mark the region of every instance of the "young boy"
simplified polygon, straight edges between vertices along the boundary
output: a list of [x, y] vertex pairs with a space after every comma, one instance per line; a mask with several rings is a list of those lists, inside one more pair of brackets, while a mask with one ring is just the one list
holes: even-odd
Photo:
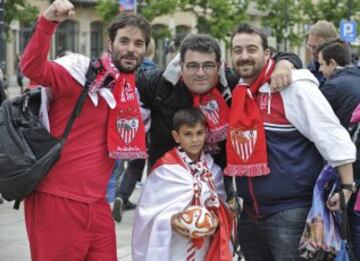
[[[222, 202], [225, 202], [225, 194], [221, 169], [215, 164], [211, 156], [203, 152], [206, 132], [205, 127], [205, 117], [199, 109], [189, 108], [178, 112], [174, 115], [172, 136], [179, 145], [165, 154], [154, 166], [144, 186], [136, 212], [134, 220], [132, 251], [133, 261], [166, 260], [232, 260], [232, 254], [230, 247], [231, 219]], [[214, 218], [214, 224], [208, 233], [203, 233], [197, 238], [191, 238], [189, 231], [181, 224], [179, 218], [183, 211], [191, 205], [199, 205], [210, 210]]]

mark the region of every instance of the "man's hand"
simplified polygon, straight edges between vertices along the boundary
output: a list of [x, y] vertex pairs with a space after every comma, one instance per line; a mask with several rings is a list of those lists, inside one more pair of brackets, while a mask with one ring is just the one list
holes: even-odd
[[[327, 201], [326, 204], [329, 210], [334, 211], [339, 211], [341, 210], [340, 201], [340, 197], [339, 193], [336, 193], [330, 197]], [[342, 191], [343, 191], [345, 199], [346, 205], [350, 199], [350, 198], [352, 195], [351, 191], [343, 189]]]
[[271, 76], [271, 78], [270, 87], [272, 92], [276, 92], [286, 87], [292, 83], [292, 77], [291, 79], [292, 70], [294, 67], [292, 63], [286, 60], [281, 60], [276, 63], [276, 64], [273, 72]]
[[239, 200], [236, 196], [234, 196], [229, 200], [228, 200], [226, 205], [228, 210], [229, 211], [232, 218], [235, 219], [239, 216], [242, 210], [241, 207]]
[[46, 20], [51, 21], [57, 22], [61, 22], [75, 15], [74, 7], [69, 0], [56, 0], [44, 11], [43, 15]]

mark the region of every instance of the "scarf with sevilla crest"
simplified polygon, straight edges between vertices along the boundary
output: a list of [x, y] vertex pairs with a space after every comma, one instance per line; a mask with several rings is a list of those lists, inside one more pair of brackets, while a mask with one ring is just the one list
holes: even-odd
[[266, 139], [263, 121], [260, 108], [255, 99], [260, 87], [264, 84], [269, 81], [272, 72], [275, 65], [274, 60], [269, 59], [257, 78], [251, 85], [244, 83], [239, 83], [234, 89], [230, 116], [229, 121], [229, 125], [228, 138], [226, 143], [227, 159], [227, 166], [224, 171], [224, 174], [230, 176], [242, 176], [253, 177], [267, 175], [271, 172], [267, 165], [267, 158]]
[[143, 122], [139, 103], [136, 95], [135, 78], [135, 74], [120, 72], [119, 71], [112, 62], [109, 52], [101, 56], [99, 62], [101, 63], [100, 70], [97, 74], [96, 78], [90, 86], [90, 92], [95, 92], [97, 88], [108, 87], [112, 88], [112, 93], [116, 102], [116, 107], [113, 109], [109, 109], [108, 118], [107, 146], [110, 158], [119, 159], [147, 158], [145, 136], [145, 128]]
[[193, 103], [194, 107], [198, 108], [202, 111], [204, 115], [206, 120], [207, 130], [207, 136], [206, 141], [209, 143], [216, 143], [226, 139], [227, 132], [228, 126], [228, 118], [230, 110], [223, 97], [216, 87], [214, 87], [206, 93], [201, 95], [193, 93]]

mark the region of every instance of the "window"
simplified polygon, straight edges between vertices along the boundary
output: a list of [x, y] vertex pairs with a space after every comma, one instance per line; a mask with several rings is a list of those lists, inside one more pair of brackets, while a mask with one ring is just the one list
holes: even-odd
[[188, 35], [191, 31], [190, 27], [182, 25], [178, 25], [180, 26], [176, 26], [175, 44], [178, 48], [179, 47], [184, 38]]
[[22, 53], [23, 53], [24, 49], [25, 49], [26, 45], [29, 40], [33, 28], [30, 26], [22, 26], [20, 27], [19, 36], [19, 52]]
[[91, 23], [91, 51], [90, 55], [92, 59], [97, 58], [99, 57], [104, 50], [102, 49], [104, 48], [103, 43], [103, 25], [101, 22], [97, 21]]
[[168, 47], [170, 40], [170, 32], [167, 26], [162, 24], [156, 24], [152, 26], [152, 34], [155, 41], [155, 51], [154, 62], [159, 66], [163, 68], [166, 66], [166, 55], [168, 52]]
[[55, 55], [57, 56], [61, 54], [66, 51], [77, 52], [78, 52], [78, 35], [79, 37], [78, 28], [78, 23], [73, 21], [67, 20], [60, 24], [56, 32], [55, 39]]

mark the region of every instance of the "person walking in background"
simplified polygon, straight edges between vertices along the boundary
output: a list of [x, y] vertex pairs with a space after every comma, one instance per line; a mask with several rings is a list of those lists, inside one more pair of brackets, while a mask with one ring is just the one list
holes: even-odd
[[2, 69], [0, 67], [0, 105], [1, 105], [3, 101], [7, 98], [5, 90], [4, 77]]
[[[243, 199], [243, 212], [238, 224], [238, 239], [246, 260], [256, 261], [271, 260], [301, 260], [298, 249], [309, 208], [312, 202], [312, 193], [315, 182], [324, 165], [324, 160], [337, 169], [343, 185], [353, 183], [352, 163], [355, 159], [355, 148], [346, 129], [342, 127], [325, 98], [317, 87], [318, 81], [307, 69], [293, 70], [292, 75], [293, 83], [279, 92], [271, 93], [268, 82], [275, 63], [271, 57], [266, 35], [257, 27], [247, 24], [242, 24], [233, 33], [231, 39], [231, 57], [234, 68], [241, 78], [233, 91], [233, 98], [229, 121], [229, 135], [227, 141], [227, 166], [224, 171], [225, 175], [236, 176], [237, 195]], [[328, 202], [329, 210], [340, 210], [339, 194], [337, 192]], [[346, 201], [350, 198], [351, 192], [344, 190]]]
[[155, 48], [156, 50], [155, 42], [153, 38], [152, 37], [149, 44], [147, 47], [144, 59], [139, 68], [139, 70], [143, 70], [145, 72], [157, 69], [159, 69], [158, 65], [153, 61], [153, 60], [155, 56]]
[[[5, 91], [4, 83], [3, 72], [1, 68], [0, 69], [0, 107], [2, 103], [7, 97]], [[4, 201], [5, 200], [1, 197], [1, 193], [0, 196], [0, 203], [1, 205]]]
[[24, 77], [22, 72], [20, 66], [21, 55], [19, 53], [16, 58], [15, 67], [16, 65], [16, 73], [17, 83], [20, 88], [20, 93], [23, 93], [24, 89]]
[[[323, 74], [326, 80], [321, 89], [322, 92], [332, 107], [336, 115], [339, 119], [341, 123], [345, 128], [349, 128], [352, 114], [358, 104], [360, 104], [360, 90], [359, 86], [360, 78], [360, 70], [351, 64], [351, 49], [349, 44], [339, 39], [335, 39], [333, 40], [329, 40], [318, 46], [316, 50], [320, 67], [319, 69]], [[360, 213], [354, 209], [357, 193], [359, 193], [360, 179], [359, 168], [354, 168], [354, 173], [355, 183], [342, 184], [343, 188], [348, 190], [353, 194], [349, 202], [348, 211], [349, 211], [350, 227], [353, 249], [358, 261], [360, 258]]]
[[[37, 261], [58, 260], [96, 260], [113, 261], [117, 260], [115, 229], [110, 207], [105, 198], [106, 188], [116, 159], [146, 157], [145, 132], [140, 105], [136, 95], [135, 80], [135, 71], [143, 59], [147, 45], [150, 41], [151, 27], [150, 23], [142, 17], [133, 15], [120, 15], [114, 18], [108, 28], [107, 50], [95, 63], [91, 63], [89, 58], [77, 54], [65, 56], [55, 61], [47, 61], [51, 39], [59, 24], [75, 15], [74, 5], [68, 0], [55, 0], [44, 12], [37, 21], [35, 29], [21, 59], [21, 68], [25, 76], [43, 86], [47, 86], [52, 93], [52, 99], [50, 103], [49, 116], [51, 134], [55, 137], [62, 136], [66, 123], [85, 84], [88, 69], [97, 71], [95, 80], [91, 82], [80, 116], [77, 118], [65, 143], [60, 158], [30, 196], [25, 199], [25, 219], [32, 259]], [[137, 136], [132, 138], [127, 130], [135, 125], [129, 123], [129, 117], [132, 123], [137, 123]]]
[[313, 25], [312, 25], [309, 31], [307, 42], [307, 48], [311, 51], [312, 59], [309, 65], [308, 64], [308, 69], [312, 72], [319, 82], [321, 88], [325, 80], [323, 75], [319, 69], [319, 64], [316, 49], [320, 44], [330, 39], [337, 38], [338, 34], [335, 26], [331, 22], [320, 20]]

